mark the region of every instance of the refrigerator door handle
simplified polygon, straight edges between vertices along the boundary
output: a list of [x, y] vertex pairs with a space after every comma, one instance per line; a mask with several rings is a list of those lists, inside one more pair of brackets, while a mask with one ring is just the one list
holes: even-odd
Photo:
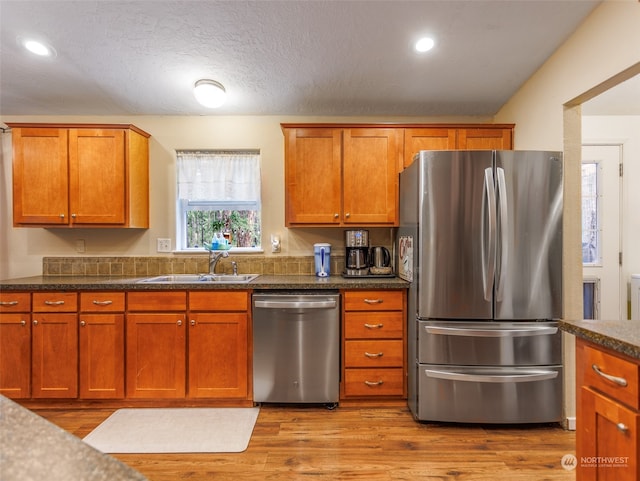
[[504, 338], [511, 337], [521, 337], [547, 335], [555, 335], [558, 331], [558, 327], [537, 327], [517, 329], [474, 329], [466, 328], [444, 327], [424, 326], [427, 334], [440, 335], [475, 337], [500, 337]]
[[497, 202], [499, 217], [498, 227], [500, 239], [500, 253], [498, 274], [496, 276], [496, 301], [502, 301], [504, 291], [508, 259], [508, 209], [506, 183], [505, 179], [504, 168], [496, 168], [497, 176]]
[[[483, 200], [482, 207], [482, 229], [481, 236], [482, 266], [484, 299], [488, 301], [492, 300], [493, 283], [495, 274], [496, 238], [496, 195], [494, 183], [493, 168], [486, 168], [484, 172]], [[485, 219], [487, 220], [488, 228], [485, 228]]]
[[493, 383], [528, 382], [547, 380], [556, 378], [558, 375], [558, 371], [545, 371], [541, 370], [531, 371], [527, 371], [522, 374], [494, 375], [490, 374], [470, 374], [458, 372], [451, 372], [426, 369], [424, 371], [427, 377], [447, 380], [476, 382]]

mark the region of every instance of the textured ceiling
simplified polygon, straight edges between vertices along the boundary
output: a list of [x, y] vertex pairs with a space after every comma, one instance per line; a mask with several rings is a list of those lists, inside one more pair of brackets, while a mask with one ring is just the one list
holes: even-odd
[[[4, 115], [333, 115], [338, 116], [383, 115], [493, 115], [573, 32], [599, 2], [595, 0], [432, 1], [426, 0], [190, 1], [163, 0], [147, 1], [14, 1], [0, 0], [0, 112]], [[199, 78], [212, 78], [224, 84], [229, 95], [225, 106], [214, 111], [199, 106], [192, 94], [192, 86]], [[50, 43], [58, 53], [54, 59], [43, 59], [23, 51], [17, 38], [34, 35]], [[413, 41], [425, 34], [435, 37], [436, 48], [421, 56], [411, 51]]]

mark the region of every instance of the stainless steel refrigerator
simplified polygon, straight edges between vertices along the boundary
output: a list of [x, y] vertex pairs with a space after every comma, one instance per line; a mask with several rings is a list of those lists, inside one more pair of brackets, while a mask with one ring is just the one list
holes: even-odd
[[562, 315], [562, 244], [563, 172], [562, 153], [556, 152], [509, 151], [420, 151], [410, 166], [400, 174], [400, 227], [398, 232], [397, 263], [399, 275], [410, 282], [408, 309], [408, 404], [416, 420], [472, 423], [536, 423], [560, 421], [562, 411], [562, 343], [556, 321]]

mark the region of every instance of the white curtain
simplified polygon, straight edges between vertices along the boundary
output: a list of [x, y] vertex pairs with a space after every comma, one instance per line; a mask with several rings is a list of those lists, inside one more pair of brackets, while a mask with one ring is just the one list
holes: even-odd
[[258, 205], [260, 204], [260, 171], [259, 152], [255, 151], [247, 152], [195, 151], [177, 151], [178, 198], [191, 201], [231, 201], [254, 202]]

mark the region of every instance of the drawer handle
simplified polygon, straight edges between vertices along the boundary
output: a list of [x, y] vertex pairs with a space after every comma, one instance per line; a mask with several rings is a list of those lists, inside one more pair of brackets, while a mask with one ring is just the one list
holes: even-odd
[[383, 325], [382, 323], [376, 324], [371, 324], [365, 323], [364, 326], [365, 327], [369, 329], [379, 329], [383, 327]]
[[379, 386], [383, 384], [383, 380], [378, 380], [380, 381], [364, 381], [364, 384], [368, 386]]
[[114, 302], [110, 300], [101, 301], [95, 300], [93, 300], [93, 304], [95, 305], [102, 306], [107, 306], [112, 304]]
[[619, 431], [623, 433], [626, 433], [628, 430], [628, 426], [627, 426], [623, 423], [618, 423], [616, 426]]
[[600, 368], [595, 364], [593, 364], [592, 367], [593, 371], [594, 371], [599, 375], [604, 378], [614, 383], [623, 387], [627, 387], [627, 380], [621, 377], [618, 377], [607, 374], [600, 370]]
[[18, 304], [18, 301], [2, 301], [1, 300], [0, 305], [5, 306], [14, 306]]
[[364, 301], [365, 303], [370, 304], [379, 304], [383, 303], [383, 300], [381, 299], [369, 299], [365, 298]]
[[376, 358], [381, 357], [383, 356], [383, 352], [376, 353], [372, 353], [366, 352], [363, 354], [367, 357], [372, 358]]
[[64, 300], [54, 301], [49, 301], [47, 300], [43, 302], [45, 303], [43, 304], [51, 306], [57, 306], [62, 305], [66, 302]]

